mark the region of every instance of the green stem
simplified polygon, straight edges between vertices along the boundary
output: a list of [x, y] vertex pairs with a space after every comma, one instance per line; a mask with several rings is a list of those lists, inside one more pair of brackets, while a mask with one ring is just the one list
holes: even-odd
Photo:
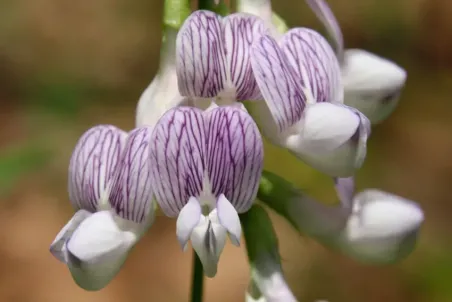
[[192, 283], [191, 302], [202, 302], [203, 300], [203, 290], [204, 276], [203, 267], [201, 262], [196, 252], [194, 250], [193, 252], [193, 266]]
[[165, 27], [169, 27], [178, 30], [181, 26], [185, 20], [191, 13], [190, 4], [190, 0], [165, 0], [164, 6], [163, 21]]
[[227, 15], [229, 12], [229, 8], [227, 4], [226, 4], [224, 0], [220, 0], [218, 5], [215, 4], [215, 0], [198, 0], [198, 9], [203, 10], [209, 10], [223, 16]]
[[278, 213], [287, 219], [293, 226], [297, 227], [297, 223], [289, 218], [292, 216], [286, 211], [290, 210], [287, 206], [288, 201], [293, 199], [300, 198], [303, 196], [300, 190], [291, 183], [277, 175], [271, 172], [263, 170], [262, 174], [257, 195], [258, 199], [270, 207]]

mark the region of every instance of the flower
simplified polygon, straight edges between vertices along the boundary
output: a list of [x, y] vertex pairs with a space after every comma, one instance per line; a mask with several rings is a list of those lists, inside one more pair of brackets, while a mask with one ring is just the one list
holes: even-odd
[[369, 120], [357, 110], [343, 104], [343, 89], [341, 82], [339, 64], [332, 49], [324, 38], [315, 31], [305, 28], [295, 28], [284, 34], [278, 44], [269, 34], [261, 35], [254, 43], [251, 52], [251, 62], [256, 81], [266, 102], [253, 102], [251, 112], [259, 125], [263, 133], [272, 143], [288, 149], [306, 163], [331, 176], [351, 176], [363, 163], [366, 153], [366, 142], [370, 132]]
[[373, 125], [379, 123], [388, 117], [393, 111], [397, 105], [400, 93], [405, 84], [407, 75], [405, 70], [393, 62], [361, 49], [349, 49], [344, 51], [343, 38], [339, 25], [334, 15], [328, 5], [324, 0], [306, 0], [314, 12], [323, 23], [333, 39], [336, 46], [336, 53], [341, 64], [342, 77], [345, 93], [345, 104], [356, 108], [367, 116]]
[[216, 274], [218, 261], [225, 244], [226, 234], [230, 236], [232, 244], [240, 245], [241, 229], [238, 213], [246, 212], [251, 206], [256, 196], [263, 163], [263, 144], [256, 125], [246, 111], [236, 106], [221, 107], [213, 106], [204, 111], [190, 107], [178, 107], [168, 111], [158, 122], [151, 138], [152, 143], [150, 149], [152, 186], [155, 190], [155, 196], [163, 212], [169, 217], [177, 217], [176, 230], [178, 240], [184, 250], [190, 240], [203, 265], [205, 273], [209, 278]]
[[110, 125], [98, 125], [85, 132], [78, 141], [71, 158], [69, 168], [69, 197], [73, 206], [77, 211], [73, 217], [63, 228], [56, 237], [50, 248], [51, 253], [59, 260], [67, 265], [74, 279], [79, 286], [87, 290], [99, 290], [106, 286], [118, 272], [125, 260], [128, 252], [153, 222], [154, 214], [154, 209], [152, 201], [153, 192], [150, 180], [150, 172], [148, 158], [151, 129], [147, 127], [138, 128], [128, 133]]
[[176, 44], [176, 56], [178, 84], [181, 95], [191, 98], [196, 107], [207, 108], [213, 97], [217, 104], [231, 104], [239, 100], [260, 100], [261, 96], [253, 75], [250, 60], [250, 48], [254, 39], [266, 30], [265, 26], [262, 20], [255, 16], [241, 13], [233, 14], [223, 18], [209, 11], [199, 10], [194, 12], [188, 17], [179, 31]]
[[140, 97], [136, 112], [136, 127], [147, 126], [155, 126], [159, 118], [168, 110], [176, 106], [185, 105], [189, 102], [187, 99], [181, 96], [177, 88], [178, 86], [176, 70], [176, 54], [175, 47], [177, 34], [177, 30], [171, 27], [168, 27], [165, 32], [161, 54], [159, 70], [157, 74], [149, 85]]
[[382, 191], [374, 189], [368, 189], [359, 193], [354, 196], [353, 200], [347, 198], [351, 198], [353, 194], [352, 187], [344, 188], [344, 184], [338, 182], [338, 191], [346, 192], [340, 197], [342, 204], [352, 204], [352, 211], [348, 219], [345, 227], [336, 239], [336, 245], [346, 253], [364, 262], [375, 263], [390, 263], [398, 261], [404, 258], [413, 251], [416, 243], [419, 230], [424, 219], [424, 215], [422, 209], [415, 203], [402, 197]]
[[373, 189], [367, 189], [355, 195], [353, 178], [339, 178], [335, 180], [335, 186], [341, 203], [338, 207], [325, 205], [304, 194], [290, 183], [265, 170], [258, 195], [259, 200], [263, 202], [285, 218], [301, 233], [310, 236], [325, 245], [333, 249], [338, 250], [351, 257], [362, 262], [374, 264], [387, 264], [399, 261], [406, 257], [413, 251], [419, 231], [424, 219], [423, 211], [416, 203], [399, 196]]

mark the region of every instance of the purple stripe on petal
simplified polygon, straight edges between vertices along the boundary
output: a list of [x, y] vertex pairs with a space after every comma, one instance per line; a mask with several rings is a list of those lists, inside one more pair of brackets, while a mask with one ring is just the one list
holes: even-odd
[[107, 188], [108, 183], [112, 176], [119, 160], [127, 134], [116, 127], [109, 125], [100, 125], [92, 128], [85, 132], [79, 140], [73, 152], [69, 166], [68, 184], [69, 198], [75, 209], [83, 209], [91, 212], [95, 212], [100, 198]]
[[306, 103], [306, 97], [304, 93], [300, 88], [301, 84], [301, 80], [290, 65], [286, 56], [273, 38], [268, 35], [262, 35], [253, 45], [251, 55], [251, 62], [256, 81], [265, 100], [280, 131], [282, 131], [293, 125], [301, 119]]
[[151, 138], [150, 153], [151, 178], [155, 196], [162, 210], [167, 216], [174, 217], [178, 215], [180, 211], [188, 201], [190, 197], [198, 197], [202, 189], [205, 166], [204, 160], [206, 143], [205, 136], [205, 124], [202, 111], [198, 109], [189, 107], [177, 107], [166, 112], [155, 127]]
[[152, 131], [152, 127], [141, 127], [130, 132], [127, 140], [113, 179], [109, 196], [110, 203], [118, 215], [125, 219], [139, 223], [146, 221], [146, 218], [153, 218], [153, 212], [152, 202], [153, 192], [151, 183], [149, 157], [149, 148]]
[[227, 80], [225, 50], [222, 24], [219, 16], [212, 12], [200, 10], [193, 13], [188, 17], [179, 31], [176, 42], [176, 57], [178, 84], [181, 96], [198, 97], [216, 97], [220, 91], [222, 91]]
[[207, 170], [209, 179], [211, 184], [212, 192], [217, 198], [223, 193], [226, 197], [239, 213], [247, 211], [251, 206], [256, 196], [263, 165], [263, 145], [261, 136], [255, 123], [246, 111], [235, 107], [230, 106], [226, 107], [218, 107], [204, 113], [206, 117], [207, 141]]
[[337, 56], [341, 62], [343, 58], [344, 46], [343, 36], [338, 22], [326, 1], [324, 0], [306, 0], [307, 3], [326, 28], [329, 34], [335, 42]]
[[254, 40], [266, 32], [266, 27], [261, 19], [253, 15], [242, 13], [238, 13], [230, 15], [223, 19], [225, 31], [226, 55], [232, 83], [236, 91], [237, 100], [258, 100], [262, 99], [259, 88], [255, 80], [251, 65], [250, 58], [251, 47]]
[[302, 83], [310, 91], [315, 102], [343, 102], [343, 87], [341, 81], [341, 76], [340, 67], [336, 57], [331, 47], [325, 39], [318, 32], [305, 28], [294, 28], [287, 32], [281, 39], [280, 44], [290, 63], [294, 68], [298, 76], [303, 79]]

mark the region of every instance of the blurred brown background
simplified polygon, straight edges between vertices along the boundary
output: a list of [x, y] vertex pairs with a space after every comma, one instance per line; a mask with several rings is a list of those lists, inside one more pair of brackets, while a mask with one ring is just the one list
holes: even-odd
[[[180, 251], [175, 235], [175, 221], [161, 217], [132, 252], [122, 271], [108, 287], [97, 293], [84, 292], [76, 286], [65, 266], [54, 259], [48, 251], [49, 244], [73, 213], [67, 197], [66, 186], [68, 159], [78, 138], [87, 128], [100, 123], [113, 123], [125, 129], [133, 128], [136, 102], [156, 72], [160, 45], [162, 0], [102, 0], [92, 1], [46, 0], [1, 0], [0, 11], [0, 302], [107, 301], [111, 302], [188, 301], [191, 253]], [[398, 108], [389, 120], [375, 128], [369, 144], [368, 159], [357, 177], [359, 188], [378, 187], [418, 201], [426, 212], [426, 219], [417, 250], [405, 261], [391, 267], [371, 267], [362, 265], [328, 250], [309, 239], [301, 237], [280, 218], [273, 215], [281, 243], [281, 252], [288, 282], [301, 301], [327, 300], [331, 302], [452, 302], [451, 182], [452, 178], [452, 9], [452, 0], [329, 0], [344, 30], [347, 47], [364, 48], [394, 60], [408, 70], [408, 82]], [[244, 250], [228, 245], [223, 253], [217, 277], [206, 284], [206, 301], [242, 301], [249, 276]], [[293, 181], [324, 202], [336, 202], [332, 186], [326, 177], [306, 167], [281, 150], [267, 146], [266, 167]], [[303, 1], [274, 0], [274, 8], [292, 26], [306, 26], [324, 30]]]

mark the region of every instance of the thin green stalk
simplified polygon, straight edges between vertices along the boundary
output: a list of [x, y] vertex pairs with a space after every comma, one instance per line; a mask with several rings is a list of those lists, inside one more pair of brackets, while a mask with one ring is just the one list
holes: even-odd
[[196, 252], [194, 250], [193, 252], [193, 264], [192, 283], [191, 302], [202, 302], [203, 300], [203, 296], [204, 276], [203, 267], [201, 262]]
[[215, 4], [215, 0], [198, 0], [198, 9], [203, 10], [209, 10], [223, 16], [227, 15], [229, 12], [229, 8], [225, 1], [223, 0], [219, 0], [219, 5]]
[[185, 20], [191, 13], [190, 6], [190, 0], [165, 0], [163, 18], [163, 22], [165, 27], [169, 27], [178, 30], [181, 26]]

